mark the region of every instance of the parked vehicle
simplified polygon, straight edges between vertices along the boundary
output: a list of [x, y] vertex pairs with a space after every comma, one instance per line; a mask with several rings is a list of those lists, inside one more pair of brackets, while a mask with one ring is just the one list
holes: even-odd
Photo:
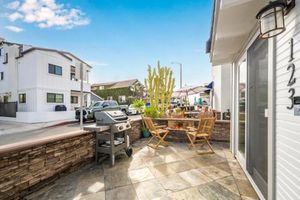
[[138, 110], [137, 110], [133, 104], [131, 104], [128, 108], [128, 115], [133, 115], [140, 114]]
[[[129, 106], [124, 105], [120, 106], [116, 101], [111, 100], [107, 100], [105, 101], [101, 101], [95, 102], [88, 107], [84, 108], [83, 109], [83, 121], [92, 120], [96, 121], [95, 120], [95, 112], [100, 112], [106, 110], [104, 111], [111, 110], [121, 110], [125, 113], [127, 113], [128, 107]], [[80, 120], [80, 109], [77, 109], [75, 112], [75, 119]]]
[[122, 111], [126, 114], [128, 114], [129, 106], [127, 105], [119, 105], [119, 106], [121, 110]]

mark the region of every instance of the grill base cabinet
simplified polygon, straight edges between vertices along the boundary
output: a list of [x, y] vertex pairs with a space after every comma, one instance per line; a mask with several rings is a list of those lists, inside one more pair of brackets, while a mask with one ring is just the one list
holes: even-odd
[[110, 159], [110, 163], [113, 167], [115, 163], [115, 154], [119, 152], [120, 151], [125, 150], [126, 153], [128, 157], [131, 157], [132, 153], [132, 149], [129, 145], [129, 137], [126, 130], [122, 132], [116, 133], [116, 134], [109, 132], [96, 133], [96, 139], [95, 156], [95, 160], [97, 164], [99, 159], [99, 154], [105, 154], [109, 155]]
[[103, 111], [95, 113], [96, 120], [96, 124], [84, 127], [84, 130], [93, 131], [97, 132], [96, 133], [95, 157], [97, 163], [98, 162], [99, 154], [105, 154], [110, 156], [110, 163], [113, 167], [115, 163], [115, 154], [120, 151], [124, 150], [129, 158], [132, 154], [133, 150], [130, 146], [129, 136], [128, 135], [127, 130], [131, 129], [131, 125], [129, 121], [127, 116], [120, 110], [114, 111]]

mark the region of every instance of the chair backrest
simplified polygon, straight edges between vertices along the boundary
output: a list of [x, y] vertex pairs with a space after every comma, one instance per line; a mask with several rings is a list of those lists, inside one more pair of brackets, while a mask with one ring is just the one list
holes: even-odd
[[214, 113], [211, 111], [208, 111], [204, 112], [200, 112], [198, 116], [200, 120], [201, 119], [206, 118], [210, 118], [214, 117]]
[[184, 118], [184, 112], [182, 111], [177, 113], [175, 112], [174, 111], [171, 115], [171, 118]]
[[210, 136], [212, 133], [214, 128], [215, 122], [215, 118], [213, 117], [209, 117], [211, 118], [204, 118], [200, 119], [200, 121], [198, 127], [198, 131], [197, 131], [199, 134], [204, 133], [208, 134]]
[[151, 134], [157, 135], [157, 130], [151, 118], [149, 117], [143, 117], [144, 123], [145, 121], [146, 126], [149, 130]]

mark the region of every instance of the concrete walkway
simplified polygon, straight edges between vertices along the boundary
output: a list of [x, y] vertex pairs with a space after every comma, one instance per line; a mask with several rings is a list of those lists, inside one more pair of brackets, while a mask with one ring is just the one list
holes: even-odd
[[128, 158], [124, 153], [116, 157], [116, 165], [111, 168], [106, 161], [102, 164], [98, 165], [92, 164], [84, 167], [77, 171], [65, 176], [53, 183], [26, 197], [26, 199], [39, 200], [55, 199], [60, 200], [78, 200], [82, 199], [89, 200], [146, 200], [151, 199], [206, 200], [252, 200], [258, 198], [250, 183], [236, 160], [232, 155], [228, 148], [228, 144], [224, 143], [213, 143], [216, 154], [204, 155], [199, 155], [194, 151], [188, 149], [186, 143], [174, 143], [169, 147], [163, 147], [157, 151], [145, 146], [145, 140], [140, 140], [133, 145], [134, 153], [132, 157]]

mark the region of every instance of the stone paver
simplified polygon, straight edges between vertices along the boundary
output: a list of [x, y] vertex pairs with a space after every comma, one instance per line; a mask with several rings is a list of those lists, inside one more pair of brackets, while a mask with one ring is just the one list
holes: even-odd
[[202, 173], [201, 173], [199, 169], [191, 169], [193, 170], [186, 171], [179, 173], [179, 176], [187, 182], [192, 186], [195, 186], [203, 184], [207, 182], [213, 181], [212, 180], [212, 179]]
[[[132, 185], [128, 185], [128, 186], [119, 187], [108, 191], [106, 191], [106, 200], [138, 200], [138, 198], [134, 189]], [[96, 200], [98, 198], [94, 199]]]
[[166, 196], [167, 194], [166, 190], [165, 190], [157, 180], [150, 180], [148, 181], [142, 182], [134, 184], [134, 187], [138, 196], [139, 199], [142, 200], [160, 198]]
[[140, 182], [148, 180], [155, 178], [154, 177], [148, 168], [145, 167], [145, 168], [140, 169], [132, 170], [128, 172], [130, 178], [133, 184], [134, 183]]
[[188, 182], [183, 179], [177, 174], [171, 174], [173, 175], [164, 176], [159, 178], [158, 180], [165, 189], [170, 193], [170, 192], [174, 192], [182, 190], [187, 188], [191, 186]]
[[125, 154], [121, 154], [116, 157], [116, 163], [114, 167], [110, 167], [108, 160], [101, 164], [90, 164], [78, 170], [59, 179], [53, 183], [26, 197], [26, 199], [32, 199], [41, 200], [45, 199], [70, 200], [80, 200], [84, 199], [89, 200], [134, 200], [163, 199], [194, 200], [215, 200], [242, 199], [253, 200], [258, 198], [238, 163], [230, 153], [226, 143], [213, 143], [217, 153], [208, 155], [198, 155], [195, 150], [189, 150], [185, 143], [174, 143], [169, 147], [163, 147], [158, 150], [154, 150], [146, 146], [146, 140], [141, 140], [133, 144], [134, 155], [129, 159]]

